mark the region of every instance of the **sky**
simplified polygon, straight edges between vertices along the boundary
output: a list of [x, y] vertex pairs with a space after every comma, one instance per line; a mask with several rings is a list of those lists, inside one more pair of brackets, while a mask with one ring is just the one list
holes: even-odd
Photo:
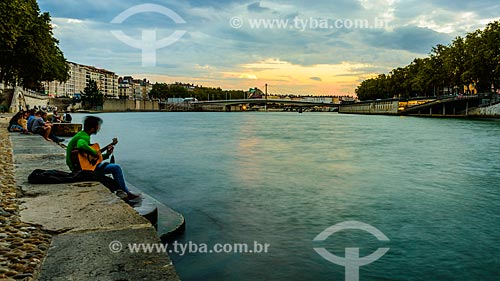
[[468, 32], [484, 28], [487, 23], [499, 19], [500, 2], [496, 0], [457, 0], [453, 1], [437, 0], [327, 0], [305, 1], [186, 0], [182, 1], [90, 0], [38, 0], [41, 11], [51, 13], [54, 35], [59, 41], [59, 46], [69, 61], [111, 70], [121, 76], [130, 75], [138, 79], [146, 78], [153, 82], [181, 82], [227, 89], [263, 88], [267, 83], [271, 94], [354, 95], [354, 91], [361, 81], [410, 63], [414, 58], [427, 56], [436, 44], [448, 44], [457, 36], [463, 36]]

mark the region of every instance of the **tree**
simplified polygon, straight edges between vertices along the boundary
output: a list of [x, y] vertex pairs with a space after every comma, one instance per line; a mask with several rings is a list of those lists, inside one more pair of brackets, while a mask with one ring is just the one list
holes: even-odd
[[169, 85], [169, 87], [168, 96], [171, 97], [186, 98], [190, 96], [189, 92], [188, 91], [184, 86], [177, 84], [172, 84], [174, 85]]
[[488, 25], [484, 32], [484, 41], [486, 44], [488, 52], [486, 60], [487, 58], [491, 63], [490, 68], [488, 73], [490, 78], [488, 82], [493, 86], [493, 90], [495, 91], [500, 88], [500, 44], [499, 46], [500, 38], [500, 21], [496, 21], [489, 24]]
[[411, 80], [410, 82], [411, 86], [411, 92], [413, 96], [434, 96], [438, 82], [437, 78], [441, 70], [435, 62], [432, 57], [420, 59], [420, 58], [415, 59], [410, 66], [410, 71], [409, 75]]
[[488, 24], [484, 30], [477, 30], [468, 34], [464, 37], [457, 37], [448, 45], [438, 45], [433, 48], [428, 58], [416, 58], [409, 66], [395, 68], [387, 75], [383, 75], [363, 81], [356, 90], [359, 99], [363, 100], [393, 96], [404, 98], [412, 96], [425, 96], [451, 93], [451, 88], [462, 93], [464, 88], [471, 90], [470, 86], [473, 85], [480, 92], [489, 92], [492, 87], [494, 92], [500, 87], [500, 20]]
[[90, 109], [103, 106], [104, 102], [104, 95], [99, 89], [95, 80], [90, 80], [85, 88], [83, 92], [81, 92], [83, 105], [85, 109]]
[[171, 84], [171, 85], [164, 83], [155, 83], [153, 87], [149, 94], [149, 98], [169, 99], [167, 98], [184, 98], [193, 97], [199, 100], [207, 100], [209, 99], [222, 100], [230, 97], [232, 99], [243, 99], [245, 96], [245, 92], [241, 90], [223, 90], [220, 88], [213, 88], [197, 86], [192, 85], [189, 90], [184, 86], [182, 86], [187, 84], [179, 83]]
[[152, 89], [149, 94], [149, 98], [151, 99], [155, 98], [160, 99], [165, 99], [168, 93], [169, 89], [168, 90], [168, 85], [164, 83], [155, 83], [152, 88]]
[[468, 66], [471, 70], [466, 74], [473, 79], [476, 79], [478, 89], [483, 92], [488, 92], [491, 88], [498, 89], [499, 84], [500, 64], [500, 48], [499, 44], [500, 40], [500, 21], [494, 21], [496, 22], [489, 23], [486, 28], [482, 31], [479, 30], [467, 36], [467, 44], [466, 49], [470, 62]]
[[9, 0], [0, 2], [0, 81], [6, 84], [17, 85], [32, 89], [41, 89], [41, 81], [52, 81], [56, 80], [62, 82], [67, 81], [69, 77], [67, 61], [58, 46], [58, 41], [53, 36], [50, 15], [47, 13], [41, 13], [36, 0]]

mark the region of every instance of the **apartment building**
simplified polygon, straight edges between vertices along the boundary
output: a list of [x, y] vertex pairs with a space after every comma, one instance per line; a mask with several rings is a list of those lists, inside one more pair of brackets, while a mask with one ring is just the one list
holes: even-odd
[[120, 98], [131, 99], [148, 99], [149, 93], [152, 89], [153, 85], [145, 78], [141, 80], [142, 79], [135, 79], [131, 76], [125, 76], [118, 79], [118, 95]]
[[69, 68], [69, 73], [70, 77], [68, 81], [64, 83], [61, 83], [57, 81], [43, 82], [44, 89], [46, 94], [55, 97], [67, 96], [71, 97], [84, 91], [87, 84], [91, 79], [97, 82], [98, 87], [105, 96], [109, 98], [118, 98], [118, 77], [115, 73], [111, 71], [90, 66], [83, 65], [71, 62], [68, 62]]

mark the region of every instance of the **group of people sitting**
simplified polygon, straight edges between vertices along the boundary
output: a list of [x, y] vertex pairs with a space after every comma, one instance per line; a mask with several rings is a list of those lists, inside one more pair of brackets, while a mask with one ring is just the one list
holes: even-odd
[[65, 122], [71, 122], [72, 117], [68, 112], [64, 116], [60, 116], [55, 110], [50, 123], [47, 119], [48, 113], [43, 111], [30, 110], [28, 111], [21, 111], [14, 115], [11, 119], [8, 126], [8, 132], [20, 132], [26, 134], [38, 134], [44, 137], [46, 140], [51, 141], [58, 143], [64, 142], [64, 139], [60, 138], [56, 136], [52, 133], [52, 124], [56, 123]]
[[54, 123], [58, 122], [59, 123], [71, 123], [72, 121], [72, 117], [70, 113], [68, 112], [67, 112], [62, 115], [59, 114], [57, 110], [54, 110], [51, 118], [51, 122]]

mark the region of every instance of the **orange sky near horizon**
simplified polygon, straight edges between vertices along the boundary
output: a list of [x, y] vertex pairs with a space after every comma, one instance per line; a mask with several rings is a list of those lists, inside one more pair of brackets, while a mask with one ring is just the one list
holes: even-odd
[[368, 64], [356, 64], [345, 62], [338, 64], [319, 64], [307, 66], [297, 65], [278, 59], [269, 58], [263, 61], [253, 63], [238, 65], [234, 71], [221, 71], [214, 67], [206, 65], [205, 66], [195, 65], [198, 70], [203, 70], [204, 75], [201, 77], [187, 77], [156, 74], [135, 74], [134, 77], [141, 78], [148, 78], [151, 82], [170, 83], [177, 82], [190, 83], [212, 87], [219, 87], [226, 90], [247, 90], [250, 88], [256, 87], [263, 90], [266, 83], [270, 94], [324, 95], [355, 95], [354, 90], [362, 80], [369, 78], [377, 74], [367, 74], [357, 70], [372, 66]]

